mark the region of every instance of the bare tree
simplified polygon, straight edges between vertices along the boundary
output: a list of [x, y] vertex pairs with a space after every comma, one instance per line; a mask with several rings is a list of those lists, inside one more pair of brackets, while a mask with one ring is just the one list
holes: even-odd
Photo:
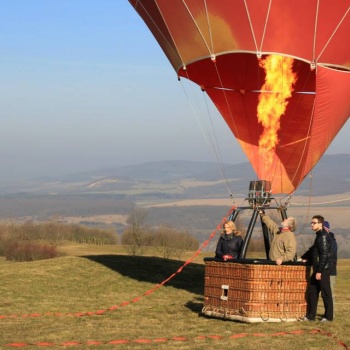
[[147, 223], [147, 210], [140, 208], [135, 208], [129, 215], [127, 222], [128, 225], [124, 232], [122, 236], [121, 241], [123, 245], [127, 246], [128, 251], [133, 255], [143, 255], [147, 247], [147, 246], [151, 245], [151, 237], [149, 227]]
[[174, 237], [176, 232], [175, 229], [165, 225], [160, 225], [154, 233], [154, 245], [159, 253], [160, 253], [162, 257], [167, 258], [168, 258], [172, 255], [171, 254], [174, 249], [174, 241], [175, 241]]
[[182, 231], [177, 233], [177, 238], [175, 242], [175, 254], [178, 259], [182, 259], [181, 258], [185, 252], [198, 250], [199, 246], [199, 242], [197, 239], [190, 235], [191, 234], [187, 231]]
[[154, 240], [153, 244], [160, 253], [164, 258], [170, 258], [171, 255], [175, 255], [179, 260], [183, 255], [186, 251], [192, 251], [198, 249], [199, 245], [198, 240], [193, 237], [186, 231], [178, 231], [170, 226], [164, 225], [160, 225], [154, 235]]
[[60, 244], [63, 239], [64, 235], [64, 225], [61, 224], [54, 219], [48, 223], [47, 226], [49, 237], [48, 235], [48, 240], [50, 244], [52, 247], [56, 247]]

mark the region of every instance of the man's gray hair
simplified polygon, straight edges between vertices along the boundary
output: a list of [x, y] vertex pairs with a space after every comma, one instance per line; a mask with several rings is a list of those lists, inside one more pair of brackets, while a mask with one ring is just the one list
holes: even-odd
[[296, 220], [294, 217], [289, 217], [287, 220], [289, 229], [291, 229], [289, 230], [293, 232], [297, 229]]

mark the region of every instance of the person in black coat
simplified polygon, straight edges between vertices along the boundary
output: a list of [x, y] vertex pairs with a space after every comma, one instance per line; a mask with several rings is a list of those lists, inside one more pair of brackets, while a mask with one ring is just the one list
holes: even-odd
[[233, 221], [226, 221], [223, 225], [223, 232], [220, 237], [218, 241], [215, 253], [215, 257], [222, 259], [225, 261], [231, 259], [238, 259], [242, 248], [243, 240], [240, 232], [236, 230], [236, 227]]
[[330, 270], [330, 281], [332, 294], [333, 302], [333, 319], [335, 315], [335, 281], [337, 274], [337, 254], [338, 248], [336, 239], [334, 234], [330, 229], [330, 225], [328, 221], [324, 221], [324, 223], [323, 227], [328, 233], [332, 241], [331, 248], [332, 246], [331, 251], [332, 260]]
[[317, 215], [312, 217], [311, 226], [312, 229], [316, 234], [313, 246], [301, 257], [304, 260], [308, 260], [312, 265], [313, 270], [310, 279], [310, 283], [308, 291], [307, 304], [307, 313], [304, 319], [306, 321], [314, 321], [316, 316], [318, 301], [320, 292], [324, 303], [325, 313], [321, 321], [325, 322], [333, 320], [333, 303], [330, 279], [331, 269], [334, 263], [334, 258], [332, 255], [332, 239], [328, 233], [323, 227], [324, 223], [324, 217]]

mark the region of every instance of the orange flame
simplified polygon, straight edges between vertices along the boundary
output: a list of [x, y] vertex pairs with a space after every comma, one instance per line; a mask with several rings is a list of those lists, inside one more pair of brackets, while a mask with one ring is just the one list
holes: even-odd
[[264, 156], [265, 165], [266, 167], [272, 164], [276, 146], [279, 141], [278, 134], [277, 134], [280, 128], [280, 118], [285, 112], [288, 103], [287, 99], [292, 96], [293, 86], [297, 80], [297, 76], [292, 70], [293, 62], [293, 58], [286, 57], [275, 55], [271, 55], [260, 61], [259, 65], [264, 69], [266, 73], [265, 82], [261, 89], [262, 91], [259, 97], [259, 103], [257, 108], [258, 120], [262, 125], [264, 129], [259, 140], [259, 154]]

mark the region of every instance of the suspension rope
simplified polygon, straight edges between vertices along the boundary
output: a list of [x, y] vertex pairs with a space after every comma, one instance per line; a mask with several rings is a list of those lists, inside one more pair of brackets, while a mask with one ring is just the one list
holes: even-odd
[[312, 122], [314, 118], [315, 100], [314, 100], [312, 109], [310, 121], [309, 122], [308, 131], [307, 135], [308, 135], [307, 141], [304, 144], [304, 145], [301, 156], [300, 156], [298, 165], [297, 166], [292, 179], [293, 182], [301, 165], [301, 161], [306, 153], [307, 151], [307, 145], [310, 139], [310, 137], [312, 126]]
[[323, 53], [326, 49], [336, 33], [343, 22], [345, 18], [349, 12], [350, 10], [350, 5], [347, 10], [344, 14], [343, 16], [336, 27], [333, 32], [330, 36], [327, 42], [321, 51], [316, 60], [317, 61], [319, 60]]
[[[206, 13], [207, 22], [208, 24], [208, 28], [210, 40], [211, 47], [213, 52], [214, 52], [214, 44], [212, 34], [209, 18], [209, 14], [207, 6], [206, 0], [204, 0], [205, 9]], [[211, 57], [214, 58], [214, 56]]]
[[225, 173], [224, 164], [222, 160], [222, 157], [219, 145], [217, 136], [216, 135], [214, 126], [212, 120], [210, 111], [205, 94], [203, 92], [203, 99], [205, 103], [206, 108], [206, 112], [208, 116], [210, 123], [211, 129], [210, 127], [211, 133], [208, 126], [207, 128], [205, 122], [201, 120], [200, 116], [195, 107], [184, 85], [180, 79], [181, 85], [193, 115], [198, 124], [204, 138], [209, 147], [213, 150], [218, 166], [219, 170], [224, 181], [225, 186], [230, 197], [233, 201], [233, 196], [231, 191], [229, 185], [228, 179]]
[[[201, 37], [209, 53], [213, 60], [215, 57], [215, 55], [213, 53], [213, 52], [207, 43], [207, 42], [194, 17], [190, 11], [188, 6], [185, 1], [186, 0], [182, 0], [182, 2], [184, 5], [193, 22], [197, 29], [199, 34]], [[209, 31], [209, 33], [211, 33], [210, 28], [209, 19], [207, 14], [207, 20]]]
[[261, 53], [264, 40], [267, 26], [269, 16], [272, 3], [272, 0], [269, 1], [268, 11], [265, 18], [264, 28], [262, 37], [261, 42], [259, 53], [259, 54]]
[[244, 1], [245, 6], [248, 19], [251, 31], [251, 32], [255, 46], [257, 52], [260, 52], [258, 48], [258, 47], [255, 35], [254, 30], [250, 16], [249, 10], [248, 8], [247, 1], [245, 0]]
[[228, 192], [234, 204], [233, 194], [230, 190], [228, 180], [226, 175], [221, 153], [220, 148], [218, 143], [218, 139], [216, 135], [214, 126], [212, 120], [211, 115], [206, 97], [203, 90], [203, 98], [205, 102], [206, 107], [210, 122], [211, 126], [211, 129], [213, 133], [215, 144], [212, 141], [212, 146], [214, 151], [217, 158], [219, 169], [220, 171]]
[[307, 226], [308, 219], [310, 215], [311, 202], [312, 194], [312, 179], [313, 181], [312, 174], [312, 170], [309, 175], [309, 192], [307, 208], [307, 212], [305, 216], [305, 219], [301, 229], [298, 235], [302, 234]]
[[[185, 0], [181, 0], [184, 5], [194, 23], [201, 38], [207, 49], [215, 68], [217, 77], [219, 81], [219, 86], [221, 87], [231, 120], [232, 120], [232, 124], [235, 130], [235, 133], [238, 137], [238, 132], [235, 125], [232, 111], [231, 110], [229, 100], [225, 90], [221, 75], [219, 71], [216, 63], [215, 56], [213, 49], [212, 33], [206, 3], [205, 4], [207, 24], [211, 43], [211, 49], [206, 41], [204, 36], [200, 28], [196, 22], [194, 17], [191, 13], [189, 8], [185, 2]], [[223, 178], [229, 195], [234, 204], [233, 196], [231, 191], [229, 187], [227, 178], [225, 174], [221, 153], [219, 148], [217, 138], [214, 129], [210, 112], [208, 106], [206, 99], [205, 102], [211, 126], [213, 137], [210, 136], [209, 132], [205, 132], [201, 124], [199, 123], [203, 134], [208, 143], [212, 148], [216, 157], [220, 172]], [[187, 79], [191, 80], [186, 69], [185, 72]], [[202, 91], [205, 91], [204, 87], [202, 87]], [[191, 107], [192, 111], [195, 110]], [[196, 117], [197, 121], [200, 120]], [[182, 65], [185, 66], [185, 64]]]
[[315, 16], [314, 33], [314, 37], [312, 53], [312, 61], [314, 65], [316, 61], [315, 54], [316, 56], [316, 38], [317, 30], [318, 18], [319, 8], [320, 0], [318, 0], [317, 3], [316, 11]]
[[[213, 133], [213, 137], [210, 137], [210, 133], [205, 131], [195, 111], [187, 93], [182, 83], [183, 89], [185, 93], [187, 100], [191, 107], [192, 112], [194, 115], [207, 142], [212, 148], [216, 157], [219, 168], [229, 195], [234, 204], [233, 196], [231, 191], [229, 187], [227, 178], [225, 175], [223, 163], [216, 136], [214, 131]], [[186, 0], [181, 0], [194, 24], [203, 42], [206, 47], [211, 58], [214, 64], [221, 87], [223, 88], [222, 80], [217, 67], [215, 63], [215, 55], [213, 51], [213, 46], [211, 26], [209, 21], [209, 17], [206, 4], [205, 2], [207, 23], [208, 27], [209, 35], [211, 42], [211, 49], [206, 41], [204, 36], [200, 28], [196, 22], [194, 17], [185, 1]], [[178, 49], [174, 50], [183, 63], [183, 68], [188, 80], [191, 80], [186, 69], [186, 65], [184, 62]], [[224, 91], [225, 99], [226, 103], [230, 112], [231, 118], [233, 122], [232, 112], [231, 112], [229, 103], [228, 98]], [[156, 25], [149, 13], [148, 14], [153, 23], [163, 37], [167, 43], [168, 41], [164, 36], [160, 30]], [[206, 101], [207, 112], [209, 116], [210, 115], [208, 106]], [[211, 117], [210, 119], [213, 131], [214, 130]], [[163, 16], [163, 20], [166, 26], [167, 24]], [[173, 43], [176, 48], [176, 43], [173, 39]], [[172, 46], [169, 42], [169, 47], [173, 47]], [[170, 35], [172, 31], [168, 30]], [[160, 14], [162, 13], [158, 7]], [[235, 123], [233, 123], [233, 124], [235, 128]], [[157, 7], [159, 5], [156, 3]], [[237, 135], [237, 130], [235, 130]]]
[[[137, 6], [141, 6], [144, 12], [147, 13], [149, 19], [152, 23], [155, 28], [157, 28], [158, 34], [162, 37], [164, 42], [167, 43], [169, 49], [177, 56], [183, 61], [178, 50], [174, 50], [172, 45], [164, 34], [163, 35], [163, 31], [162, 31], [154, 20], [152, 16], [143, 5], [141, 1], [137, 1], [136, 5], [135, 3], [135, 8], [136, 10]], [[156, 1], [155, 2], [159, 10], [159, 12], [162, 16], [162, 14], [160, 10]], [[164, 23], [166, 24], [166, 23], [163, 16]], [[176, 44], [173, 40], [173, 42], [176, 47]], [[169, 30], [170, 36], [171, 34]]]

